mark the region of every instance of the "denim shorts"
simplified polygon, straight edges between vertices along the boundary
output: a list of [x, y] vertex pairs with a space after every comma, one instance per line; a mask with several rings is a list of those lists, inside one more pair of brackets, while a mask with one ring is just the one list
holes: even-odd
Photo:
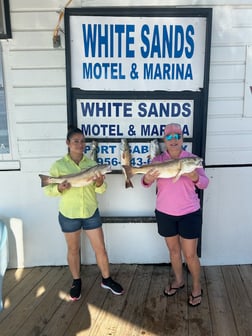
[[201, 237], [202, 227], [202, 213], [201, 209], [194, 212], [184, 215], [178, 216], [174, 216], [163, 213], [155, 209], [156, 218], [158, 227], [158, 232], [161, 236], [166, 237], [171, 237], [179, 235], [183, 238], [188, 239], [195, 239]]
[[61, 227], [62, 232], [69, 233], [77, 231], [81, 229], [86, 230], [90, 230], [98, 228], [102, 226], [102, 223], [98, 208], [97, 208], [93, 215], [91, 217], [87, 218], [70, 218], [66, 217], [62, 214], [59, 211], [58, 217], [59, 223]]

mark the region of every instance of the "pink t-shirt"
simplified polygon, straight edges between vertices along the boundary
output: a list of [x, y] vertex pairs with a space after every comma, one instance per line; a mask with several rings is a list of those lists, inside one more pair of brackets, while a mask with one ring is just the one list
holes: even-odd
[[[200, 200], [196, 191], [196, 186], [200, 189], [204, 189], [208, 186], [209, 180], [205, 173], [204, 168], [196, 168], [199, 175], [199, 179], [196, 184], [189, 178], [185, 176], [181, 176], [176, 182], [173, 182], [173, 178], [157, 178], [157, 186], [156, 209], [159, 211], [171, 215], [178, 216], [183, 215], [194, 212], [200, 209]], [[163, 162], [172, 159], [166, 150], [165, 152], [160, 155], [156, 156], [152, 161], [152, 163], [157, 162]], [[195, 155], [191, 153], [186, 151], [182, 151], [179, 158], [190, 157], [195, 157]], [[150, 183], [149, 185], [144, 184], [142, 178], [142, 183], [144, 187], [150, 187]]]

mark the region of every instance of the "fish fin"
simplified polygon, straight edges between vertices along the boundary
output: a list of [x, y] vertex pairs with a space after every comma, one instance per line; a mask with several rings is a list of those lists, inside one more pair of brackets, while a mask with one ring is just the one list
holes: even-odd
[[122, 168], [125, 178], [125, 188], [126, 188], [132, 187], [133, 189], [133, 185], [130, 179], [133, 175], [131, 171], [131, 166], [127, 165], [123, 165]]
[[39, 176], [41, 180], [41, 187], [44, 187], [50, 184], [49, 181], [49, 176], [41, 174], [39, 174]]
[[132, 181], [129, 179], [128, 178], [125, 182], [125, 188], [129, 188], [129, 187], [133, 188], [134, 187]]
[[181, 169], [173, 179], [172, 181], [174, 182], [174, 183], [178, 181], [181, 175]]

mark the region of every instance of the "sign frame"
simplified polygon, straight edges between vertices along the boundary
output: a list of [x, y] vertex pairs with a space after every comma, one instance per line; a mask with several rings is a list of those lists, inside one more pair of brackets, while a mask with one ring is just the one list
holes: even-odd
[[[72, 125], [77, 126], [77, 99], [105, 98], [138, 99], [193, 99], [195, 103], [193, 121], [193, 138], [184, 139], [187, 141], [192, 141], [192, 152], [204, 159], [205, 157], [207, 118], [209, 83], [210, 57], [212, 22], [212, 8], [206, 8], [192, 7], [188, 8], [168, 7], [91, 7], [87, 8], [65, 8], [65, 45], [66, 67], [66, 83], [67, 105], [67, 115], [68, 125]], [[151, 18], [157, 17], [164, 18], [195, 18], [200, 20], [205, 19], [204, 55], [202, 87], [197, 90], [181, 90], [177, 91], [161, 90], [126, 90], [120, 90], [120, 85], [118, 90], [105, 89], [93, 90], [86, 90], [72, 85], [72, 66], [70, 19], [75, 16], [89, 16], [94, 18], [98, 17], [127, 17], [138, 18], [142, 17]], [[144, 222], [155, 222], [155, 217], [137, 217], [104, 217], [103, 221], [109, 223]], [[102, 141], [107, 141], [109, 142], [118, 141], [118, 139], [108, 139], [102, 138]], [[199, 191], [201, 202], [203, 198], [203, 192]], [[138, 139], [137, 140], [142, 141], [145, 139]]]
[[[74, 125], [79, 127], [77, 117], [77, 101], [80, 99], [85, 99], [88, 101], [92, 99], [114, 99], [135, 100], [139, 99], [147, 101], [150, 100], [172, 100], [176, 101], [181, 99], [181, 93], [177, 92], [170, 92], [158, 91], [160, 92], [132, 91], [123, 92], [115, 91], [104, 92], [92, 91], [85, 91], [77, 89], [73, 89], [73, 97], [72, 102], [71, 113], [68, 117], [69, 123], [70, 125]], [[188, 92], [183, 92], [183, 99], [192, 100], [194, 103], [193, 126], [193, 137], [184, 137], [184, 142], [192, 142], [192, 151], [197, 155], [203, 157], [202, 146], [202, 142], [200, 141], [195, 141], [195, 134], [197, 135], [197, 139], [199, 140], [199, 131], [201, 127], [201, 120], [199, 114], [200, 108], [200, 104], [201, 92]], [[120, 142], [120, 138], [86, 137], [86, 141], [88, 142], [93, 140], [107, 142]], [[152, 139], [152, 137], [148, 138], [143, 138], [134, 137], [130, 138], [126, 138], [128, 142], [144, 142]], [[157, 137], [159, 141], [162, 141], [162, 137]], [[167, 124], [169, 121], [167, 119]]]
[[[209, 81], [210, 57], [211, 34], [212, 24], [212, 8], [187, 8], [165, 7], [122, 7], [91, 7], [89, 8], [66, 8], [65, 13], [65, 35], [66, 75], [67, 107], [67, 113], [68, 125], [73, 125], [77, 126], [76, 121], [76, 96], [84, 98], [88, 93], [96, 95], [95, 91], [89, 90], [81, 90], [80, 88], [72, 87], [71, 50], [71, 43], [70, 20], [71, 16], [89, 16], [94, 17], [99, 16], [104, 17], [108, 16], [119, 17], [153, 17], [184, 18], [188, 17], [193, 18], [206, 18], [205, 44], [204, 65], [204, 71], [203, 86], [197, 91], [200, 93], [197, 105], [201, 115], [196, 111], [197, 116], [194, 120], [193, 131], [193, 152], [205, 159], [206, 134]], [[136, 98], [143, 98], [152, 95], [155, 100], [160, 94], [160, 90], [152, 91], [125, 91], [97, 90], [97, 98], [99, 95], [104, 96], [105, 91], [107, 96], [117, 96], [126, 97], [130, 95]], [[170, 97], [178, 97], [182, 99], [190, 93], [195, 93], [196, 91], [187, 90], [185, 91], [161, 91], [167, 94], [166, 99], [170, 99]]]
[[7, 39], [12, 37], [11, 27], [10, 12], [9, 0], [0, 0], [0, 39]]

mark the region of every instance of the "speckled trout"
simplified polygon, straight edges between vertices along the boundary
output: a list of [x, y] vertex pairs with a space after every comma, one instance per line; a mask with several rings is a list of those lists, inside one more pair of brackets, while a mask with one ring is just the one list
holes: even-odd
[[128, 144], [127, 139], [123, 138], [124, 139], [121, 139], [120, 149], [120, 153], [121, 165], [130, 165], [131, 158], [130, 149]]
[[98, 146], [98, 142], [95, 140], [93, 140], [91, 144], [90, 156], [90, 160], [91, 158], [92, 160], [97, 162], [97, 158]]
[[161, 150], [160, 148], [159, 141], [156, 139], [150, 141], [149, 152], [148, 158], [151, 160], [156, 156], [160, 154], [161, 154]]
[[99, 164], [89, 168], [85, 169], [78, 173], [66, 175], [64, 175], [57, 177], [52, 177], [47, 175], [39, 174], [39, 176], [41, 179], [41, 187], [44, 187], [50, 184], [59, 184], [63, 182], [65, 182], [70, 183], [72, 187], [82, 187], [87, 185], [93, 182], [95, 177], [99, 174], [105, 175], [106, 173], [110, 173], [112, 170], [110, 165], [106, 164]]
[[134, 187], [130, 179], [137, 174], [146, 174], [149, 170], [153, 169], [159, 171], [159, 178], [173, 178], [174, 183], [185, 173], [189, 173], [197, 168], [201, 168], [202, 166], [203, 159], [198, 157], [188, 157], [179, 159], [169, 160], [164, 162], [160, 162], [143, 165], [139, 167], [125, 166], [122, 167], [125, 177], [125, 188]]

